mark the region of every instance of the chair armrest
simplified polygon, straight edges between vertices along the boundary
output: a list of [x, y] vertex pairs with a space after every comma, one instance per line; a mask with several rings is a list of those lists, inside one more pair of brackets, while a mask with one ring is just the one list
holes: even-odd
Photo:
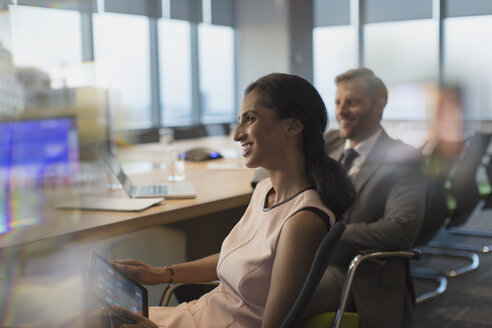
[[345, 310], [347, 304], [348, 298], [356, 272], [360, 265], [364, 262], [368, 260], [378, 259], [383, 258], [395, 258], [418, 259], [422, 258], [422, 251], [418, 249], [415, 249], [403, 251], [386, 251], [378, 250], [372, 249], [374, 250], [364, 250], [360, 252], [361, 254], [356, 255], [351, 262], [348, 269], [347, 276], [342, 292], [339, 309], [337, 311], [333, 326], [335, 328], [339, 328], [341, 323], [341, 319]]
[[367, 250], [361, 250], [357, 256], [351, 261], [353, 261], [358, 257], [363, 257], [363, 261], [370, 259], [381, 258], [398, 258], [419, 259], [422, 255], [422, 251], [419, 249], [413, 249], [402, 251], [385, 251], [377, 249], [369, 249]]
[[169, 284], [167, 288], [165, 289], [161, 298], [160, 305], [161, 306], [167, 306], [174, 291], [178, 288], [185, 285], [210, 285], [217, 286], [219, 285], [219, 281], [210, 281], [212, 282], [207, 282], [187, 283], [177, 283]]

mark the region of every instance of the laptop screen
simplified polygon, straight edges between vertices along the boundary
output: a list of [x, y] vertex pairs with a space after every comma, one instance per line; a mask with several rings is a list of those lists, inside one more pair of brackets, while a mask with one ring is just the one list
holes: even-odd
[[57, 118], [50, 118], [16, 121], [0, 122], [0, 177], [6, 181], [29, 182], [34, 181], [38, 183], [49, 179], [63, 182], [74, 178], [78, 172], [79, 153], [77, 129], [77, 122], [75, 117], [59, 117]]
[[132, 196], [133, 185], [130, 180], [124, 172], [121, 166], [116, 157], [112, 154], [107, 145], [100, 145], [99, 150], [105, 161], [111, 170], [123, 187], [123, 188], [130, 197]]

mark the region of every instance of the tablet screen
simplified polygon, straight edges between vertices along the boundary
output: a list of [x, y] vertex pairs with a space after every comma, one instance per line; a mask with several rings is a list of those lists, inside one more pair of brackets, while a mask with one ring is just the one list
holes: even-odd
[[92, 250], [90, 257], [87, 287], [89, 292], [105, 304], [107, 308], [117, 305], [135, 313], [148, 317], [147, 290], [140, 284], [114, 268], [109, 261], [106, 260]]

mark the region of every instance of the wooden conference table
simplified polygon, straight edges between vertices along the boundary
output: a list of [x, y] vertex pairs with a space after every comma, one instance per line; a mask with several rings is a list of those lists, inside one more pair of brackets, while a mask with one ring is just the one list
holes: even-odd
[[[241, 168], [244, 161], [240, 156], [240, 147], [227, 137], [212, 137], [174, 143], [180, 152], [196, 146], [205, 146], [223, 153], [226, 158], [207, 162], [186, 162], [185, 180], [194, 184], [197, 194], [195, 199], [165, 200], [164, 204], [154, 206], [140, 212], [95, 211], [89, 210], [64, 210], [55, 208], [61, 202], [84, 197], [115, 198], [129, 199], [122, 189], [112, 190], [107, 188], [108, 177], [104, 163], [100, 162], [88, 167], [83, 163], [79, 175], [84, 178], [69, 184], [46, 186], [40, 188], [7, 186], [6, 191], [0, 191], [0, 317], [3, 324], [14, 326], [39, 318], [40, 314], [45, 316], [58, 315], [84, 308], [86, 301], [83, 291], [84, 280], [89, 250], [94, 250], [111, 259], [117, 258], [136, 257], [154, 265], [162, 263], [177, 263], [217, 252], [223, 239], [240, 217], [252, 194], [251, 182], [255, 170]], [[166, 183], [168, 172], [160, 167], [165, 160], [164, 146], [159, 144], [144, 144], [118, 148], [115, 153], [133, 183]], [[150, 304], [157, 305], [164, 285], [148, 286]], [[216, 165], [214, 169], [209, 167], [210, 162]]]
[[[98, 181], [67, 187], [46, 187], [36, 191], [28, 197], [24, 195], [27, 190], [11, 193], [5, 203], [12, 203], [14, 207], [31, 206], [36, 210], [30, 217], [18, 217], [12, 219], [12, 230], [0, 235], [0, 249], [26, 245], [34, 245], [48, 241], [52, 244], [62, 244], [73, 241], [97, 240], [160, 225], [178, 222], [235, 208], [247, 206], [252, 192], [251, 183], [255, 170], [240, 168], [244, 160], [240, 156], [240, 147], [227, 137], [210, 137], [179, 142], [173, 144], [181, 151], [192, 147], [205, 146], [224, 153], [228, 158], [204, 162], [186, 162], [186, 180], [194, 184], [197, 194], [196, 199], [165, 200], [164, 204], [155, 206], [140, 212], [94, 211], [86, 210], [63, 210], [54, 208], [57, 203], [76, 197], [94, 196], [99, 197], [127, 197], [123, 190], [108, 190], [105, 186], [104, 175]], [[164, 146], [159, 144], [145, 144], [120, 148], [115, 153], [134, 183], [161, 183], [166, 181], [167, 172], [158, 166], [164, 161]], [[8, 205], [3, 214], [15, 216], [16, 208]], [[215, 168], [210, 168], [209, 163], [214, 163]]]

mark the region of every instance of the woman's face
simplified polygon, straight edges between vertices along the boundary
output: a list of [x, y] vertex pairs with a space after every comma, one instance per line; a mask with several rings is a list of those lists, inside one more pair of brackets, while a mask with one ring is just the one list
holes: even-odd
[[243, 156], [246, 160], [245, 165], [250, 168], [259, 167], [263, 167], [267, 169], [273, 169], [282, 162], [284, 145], [286, 138], [286, 125], [285, 121], [278, 118], [273, 110], [266, 107], [260, 102], [260, 96], [256, 90], [252, 90], [244, 99], [239, 114], [239, 123], [234, 133], [234, 140], [241, 143], [243, 151]]

